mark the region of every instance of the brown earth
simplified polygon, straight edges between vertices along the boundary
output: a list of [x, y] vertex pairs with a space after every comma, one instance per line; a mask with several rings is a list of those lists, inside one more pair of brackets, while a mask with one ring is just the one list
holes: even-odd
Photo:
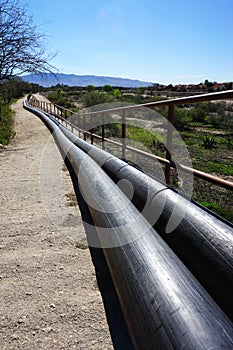
[[15, 349], [34, 350], [47, 349], [113, 349], [101, 297], [97, 285], [94, 270], [87, 245], [80, 215], [78, 208], [74, 203], [72, 185], [67, 171], [64, 171], [64, 164], [44, 124], [34, 115], [23, 109], [21, 99], [12, 107], [16, 110], [15, 125], [16, 136], [11, 145], [0, 150], [0, 191], [1, 195], [0, 260], [0, 349]]

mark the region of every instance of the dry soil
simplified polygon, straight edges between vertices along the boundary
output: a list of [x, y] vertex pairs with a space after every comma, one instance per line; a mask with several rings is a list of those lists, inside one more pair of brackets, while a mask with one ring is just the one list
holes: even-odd
[[49, 132], [39, 118], [23, 109], [21, 98], [13, 107], [16, 111], [15, 124], [16, 137], [9, 146], [0, 150], [0, 194], [1, 212], [0, 235], [0, 349], [22, 349], [27, 350], [54, 349], [113, 349], [101, 297], [97, 285], [94, 270], [86, 242], [79, 210], [75, 204], [71, 182], [62, 160], [50, 136]]

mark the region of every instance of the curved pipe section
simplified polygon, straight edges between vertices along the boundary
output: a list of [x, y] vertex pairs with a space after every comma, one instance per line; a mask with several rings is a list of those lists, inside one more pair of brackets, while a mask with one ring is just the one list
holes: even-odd
[[[41, 112], [30, 107], [26, 106], [26, 108], [40, 117], [50, 130], [62, 154], [66, 156], [74, 169], [81, 192], [87, 203], [113, 279], [115, 286], [135, 348], [136, 349], [199, 349], [230, 349], [233, 345], [233, 329], [230, 321], [218, 306], [148, 222], [102, 169], [86, 154], [75, 146], [51, 120]], [[99, 190], [99, 196], [95, 195]]]

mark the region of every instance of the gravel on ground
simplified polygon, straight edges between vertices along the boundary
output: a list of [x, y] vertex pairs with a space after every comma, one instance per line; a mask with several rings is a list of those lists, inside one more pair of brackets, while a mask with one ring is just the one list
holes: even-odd
[[95, 274], [88, 247], [86, 242], [80, 213], [75, 201], [71, 181], [68, 173], [65, 169], [63, 161], [56, 148], [49, 132], [40, 119], [23, 109], [23, 99], [19, 99], [13, 106], [16, 112], [15, 121], [16, 136], [9, 146], [0, 149], [0, 191], [1, 213], [0, 236], [0, 338], [1, 350], [20, 349], [28, 350], [53, 349], [113, 349], [100, 292], [97, 286]]

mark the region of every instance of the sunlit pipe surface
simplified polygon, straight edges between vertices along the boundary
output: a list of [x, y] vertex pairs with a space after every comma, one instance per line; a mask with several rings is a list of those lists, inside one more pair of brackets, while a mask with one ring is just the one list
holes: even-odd
[[[39, 116], [44, 122], [52, 133], [55, 140], [62, 154], [67, 156], [75, 171], [83, 194], [89, 203], [89, 208], [100, 240], [104, 246], [108, 243], [112, 244], [115, 248], [105, 248], [104, 251], [125, 316], [128, 327], [136, 349], [221, 349], [231, 349], [233, 345], [233, 330], [231, 322], [209, 295], [156, 232], [140, 214], [136, 208], [116, 186], [112, 181], [89, 156], [72, 144], [53, 122], [42, 113], [27, 106], [27, 108]], [[93, 189], [97, 186], [101, 191], [101, 198], [93, 196]], [[129, 242], [125, 245], [116, 247], [117, 243], [122, 243], [122, 238]], [[94, 174], [98, 174], [101, 184], [96, 183]], [[113, 200], [117, 194], [118, 201]], [[109, 214], [109, 206], [113, 210]]]
[[131, 197], [133, 203], [181, 259], [214, 298], [221, 306], [231, 319], [233, 318], [233, 305], [232, 301], [233, 289], [233, 229], [231, 225], [224, 222], [207, 211], [191, 202], [178, 194], [160, 182], [150, 177], [114, 156], [80, 139], [59, 123], [58, 124], [63, 132], [71, 141], [85, 152], [99, 164], [102, 168], [116, 183], [123, 180], [127, 180], [133, 187], [133, 196], [126, 182], [126, 186], [121, 187], [125, 194]]

